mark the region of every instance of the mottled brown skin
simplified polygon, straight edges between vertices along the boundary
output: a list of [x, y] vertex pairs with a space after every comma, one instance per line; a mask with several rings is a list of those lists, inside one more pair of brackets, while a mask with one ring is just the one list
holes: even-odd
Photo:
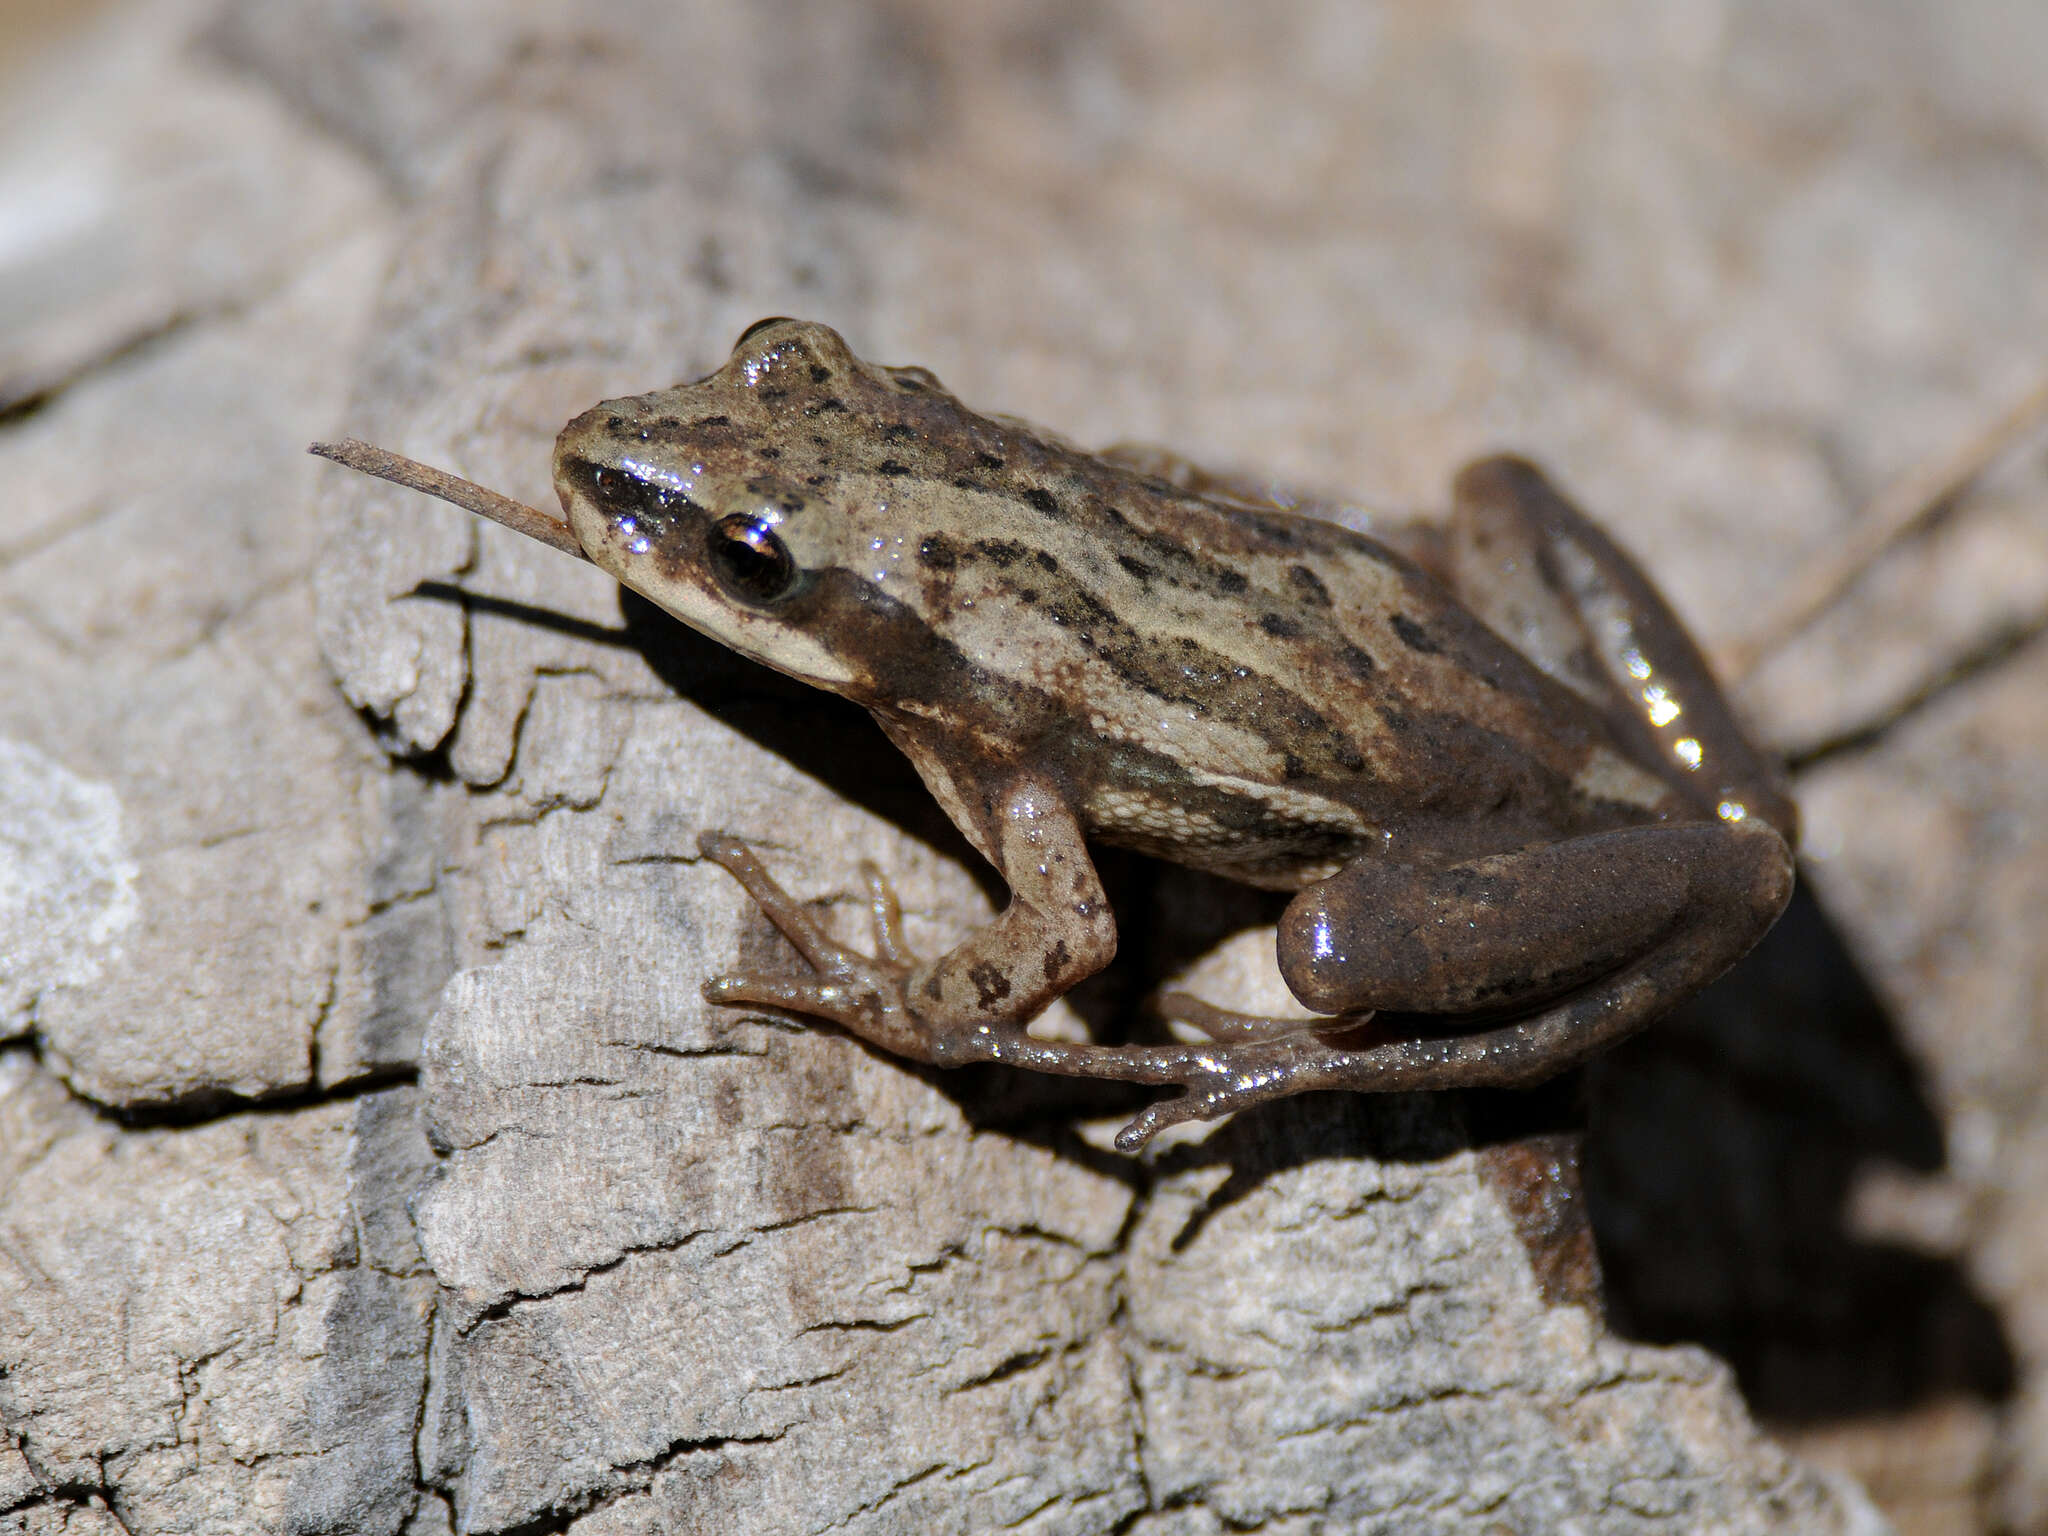
[[[576, 536], [593, 561], [713, 639], [868, 707], [1013, 894], [1003, 915], [931, 963], [904, 953], [886, 885], [877, 884], [875, 958], [832, 944], [735, 838], [703, 840], [809, 958], [815, 978], [735, 977], [711, 984], [715, 1001], [775, 1005], [830, 1019], [888, 1050], [943, 1065], [982, 1060], [1185, 1087], [1124, 1132], [1134, 1146], [1164, 1125], [1315, 1087], [1426, 1088], [1535, 1081], [1639, 1026], [1739, 958], [1774, 921], [1790, 892], [1793, 813], [1771, 766], [1744, 741], [1695, 647], [1641, 574], [1525, 462], [1489, 459], [1459, 476], [1444, 580], [1362, 534], [1075, 449], [1021, 422], [969, 412], [926, 371], [865, 365], [825, 326], [780, 319], [751, 328], [724, 369], [693, 385], [604, 403], [569, 424], [557, 445], [556, 486]], [[1034, 1040], [1023, 1026], [1114, 954], [1115, 930], [1085, 845], [1095, 838], [1266, 887], [1297, 891], [1279, 932], [1281, 972], [1319, 1019], [1251, 1019], [1176, 996], [1164, 1006], [1211, 1035], [1213, 1046], [1099, 1047]], [[1360, 1045], [1358, 1028], [1374, 1009], [1470, 1016], [1471, 1030]]]

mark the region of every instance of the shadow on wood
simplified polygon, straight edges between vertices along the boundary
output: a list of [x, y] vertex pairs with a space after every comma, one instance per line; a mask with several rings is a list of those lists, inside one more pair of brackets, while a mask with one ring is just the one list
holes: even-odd
[[1940, 1126], [1893, 1022], [1804, 881], [1785, 915], [1759, 948], [1714, 986], [1589, 1069], [1586, 1186], [1605, 1275], [1611, 1327], [1628, 1338], [1701, 1343], [1730, 1361], [1756, 1414], [1788, 1424], [1888, 1412], [1958, 1393], [1998, 1401], [2014, 1390], [2014, 1355], [2001, 1324], [1954, 1261], [1856, 1237], [1845, 1219], [1854, 1176], [1874, 1162], [1932, 1174], [1945, 1162]]

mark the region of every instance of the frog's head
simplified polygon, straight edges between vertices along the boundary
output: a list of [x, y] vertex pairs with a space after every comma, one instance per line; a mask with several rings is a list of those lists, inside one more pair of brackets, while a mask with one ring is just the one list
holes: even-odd
[[890, 507], [912, 497], [918, 444], [943, 435], [935, 418], [962, 410], [927, 371], [866, 365], [828, 326], [776, 318], [748, 328], [725, 366], [701, 380], [654, 393], [605, 401], [569, 423], [559, 437], [553, 466], [556, 489], [576, 538], [593, 562], [689, 625], [744, 654], [820, 687], [867, 699], [880, 638], [870, 631], [908, 582], [889, 580]]

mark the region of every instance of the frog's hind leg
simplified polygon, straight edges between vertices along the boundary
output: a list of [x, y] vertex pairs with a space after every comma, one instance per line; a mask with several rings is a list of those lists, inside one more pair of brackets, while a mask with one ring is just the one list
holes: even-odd
[[1196, 1070], [1178, 1078], [1186, 1091], [1148, 1106], [1116, 1137], [1119, 1148], [1132, 1152], [1170, 1125], [1229, 1114], [1274, 1099], [1317, 1090], [1388, 1092], [1479, 1087], [1523, 1087], [1539, 1082], [1627, 1036], [1665, 1010], [1673, 994], [1700, 986], [1726, 964], [1725, 950], [1710, 936], [1695, 929], [1678, 943], [1655, 952], [1609, 980], [1522, 1020], [1472, 1034], [1402, 1040], [1352, 1050], [1321, 1034], [1295, 1034], [1265, 1042], [1214, 1048]]
[[1281, 917], [1277, 946], [1279, 969], [1290, 990], [1310, 1009], [1328, 1015], [1371, 1009], [1438, 1015], [1516, 1015], [1599, 981], [1697, 928], [1719, 938], [1730, 964], [1762, 937], [1790, 897], [1791, 860], [1782, 840], [1763, 824], [1684, 821], [1622, 827], [1440, 866], [1407, 866], [1362, 859], [1296, 894]]
[[[1636, 1030], [1725, 970], [1763, 935], [1790, 897], [1793, 864], [1783, 841], [1761, 821], [1660, 823], [1611, 831], [1432, 870], [1360, 862], [1296, 896], [1283, 920], [1279, 946], [1282, 974], [1305, 1004], [1341, 1016], [1308, 1033], [1291, 1020], [1270, 1020], [1273, 1038], [1256, 1038], [1257, 1021], [1234, 1016], [1233, 1041], [1209, 1048], [1196, 1070], [1179, 1077], [1187, 1092], [1149, 1108], [1119, 1138], [1134, 1147], [1167, 1125], [1314, 1089], [1381, 1091], [1524, 1085], [1548, 1077]], [[1462, 1033], [1357, 1046], [1343, 1040], [1367, 1007], [1507, 1021]], [[1203, 1013], [1168, 997], [1162, 1010], [1202, 1026]]]
[[1696, 643], [1639, 566], [1526, 460], [1502, 456], [1469, 464], [1455, 479], [1448, 574], [1461, 602], [1544, 671], [1596, 705], [1631, 758], [1656, 771], [1698, 814], [1729, 820], [1755, 816], [1772, 826], [1789, 845], [1797, 842], [1797, 815], [1779, 767], [1748, 740]]

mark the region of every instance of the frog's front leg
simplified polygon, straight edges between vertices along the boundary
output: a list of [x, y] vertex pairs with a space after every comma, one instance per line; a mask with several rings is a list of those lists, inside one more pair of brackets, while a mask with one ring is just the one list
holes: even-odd
[[935, 961], [920, 965], [904, 949], [897, 929], [894, 898], [879, 875], [872, 876], [877, 955], [869, 958], [838, 944], [821, 930], [806, 910], [778, 886], [743, 841], [711, 833], [699, 839], [701, 851], [733, 874], [818, 974], [811, 978], [756, 975], [719, 978], [705, 989], [713, 1002], [767, 1004], [831, 1020], [877, 1046], [912, 1059], [948, 1066], [979, 1060], [1012, 1060], [1036, 1066], [1046, 1047], [1025, 1035], [1024, 1026], [1058, 996], [1108, 963], [1117, 945], [1114, 922], [1072, 807], [1054, 783], [1027, 772], [1007, 780], [992, 799], [991, 850], [1012, 894], [1004, 913]]

